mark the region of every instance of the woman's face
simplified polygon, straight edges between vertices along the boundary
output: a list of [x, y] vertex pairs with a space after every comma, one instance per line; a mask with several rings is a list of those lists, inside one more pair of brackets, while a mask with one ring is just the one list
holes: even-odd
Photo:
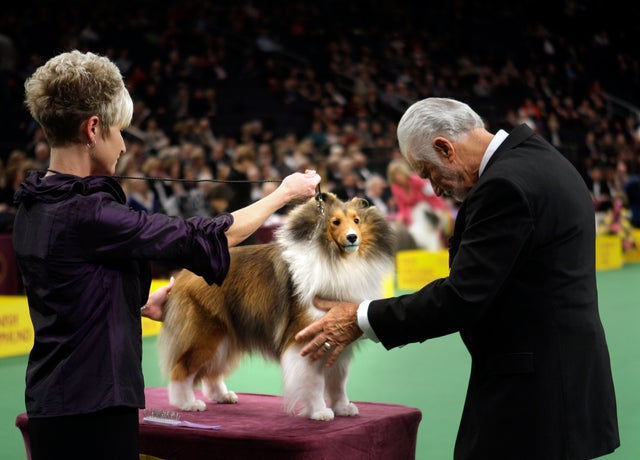
[[115, 174], [117, 162], [119, 158], [126, 150], [125, 143], [120, 129], [113, 127], [102, 136], [100, 128], [95, 138], [96, 144], [94, 148], [89, 151], [92, 162], [92, 174], [111, 175]]

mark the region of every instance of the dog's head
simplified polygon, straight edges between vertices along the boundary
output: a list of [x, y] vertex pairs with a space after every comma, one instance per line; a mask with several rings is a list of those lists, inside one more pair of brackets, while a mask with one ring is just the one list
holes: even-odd
[[347, 202], [343, 202], [332, 193], [322, 193], [293, 209], [289, 214], [284, 225], [277, 231], [277, 237], [281, 244], [298, 243], [317, 243], [323, 245], [335, 254], [345, 256], [356, 253], [360, 255], [377, 254], [392, 254], [394, 246], [393, 235], [390, 223], [384, 213], [374, 206], [370, 206], [367, 200], [357, 197]]

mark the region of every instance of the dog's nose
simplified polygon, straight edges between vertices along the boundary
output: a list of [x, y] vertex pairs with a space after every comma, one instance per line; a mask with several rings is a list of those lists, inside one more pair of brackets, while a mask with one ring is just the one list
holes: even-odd
[[356, 234], [350, 234], [346, 236], [348, 237], [347, 238], [348, 242], [352, 244], [356, 242], [358, 237], [357, 236]]

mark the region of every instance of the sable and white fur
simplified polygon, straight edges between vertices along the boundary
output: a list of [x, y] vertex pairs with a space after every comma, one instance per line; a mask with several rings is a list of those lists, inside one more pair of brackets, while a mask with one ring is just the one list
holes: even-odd
[[301, 346], [293, 339], [296, 333], [325, 313], [312, 305], [313, 296], [354, 302], [381, 297], [382, 278], [393, 270], [395, 243], [391, 226], [382, 212], [358, 197], [344, 204], [331, 193], [324, 193], [293, 209], [275, 235], [275, 241], [265, 244], [232, 247], [229, 273], [221, 286], [209, 285], [200, 277], [184, 269], [177, 277], [165, 309], [165, 318], [158, 339], [162, 371], [169, 377], [169, 404], [186, 411], [204, 411], [207, 403], [195, 398], [194, 387], [200, 383], [207, 398], [218, 403], [236, 403], [239, 397], [227, 388], [224, 378], [233, 372], [244, 354], [257, 352], [280, 363], [283, 380], [283, 393], [286, 412], [316, 420], [331, 420], [336, 416], [355, 416], [359, 410], [347, 397], [346, 386], [353, 345], [346, 348], [332, 367], [326, 368], [324, 358], [316, 361], [300, 356]]

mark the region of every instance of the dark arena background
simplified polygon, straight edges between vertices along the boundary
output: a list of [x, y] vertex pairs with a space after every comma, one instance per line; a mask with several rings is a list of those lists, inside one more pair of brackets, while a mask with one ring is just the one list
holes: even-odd
[[[640, 329], [640, 74], [640, 12], [618, 2], [568, 0], [515, 2], [470, 0], [434, 2], [356, 0], [352, 1], [146, 1], [61, 2], [25, 0], [4, 5], [0, 18], [0, 350], [12, 347], [13, 305], [25, 303], [11, 251], [12, 195], [27, 170], [47, 168], [49, 146], [23, 105], [23, 82], [38, 66], [57, 53], [75, 48], [110, 56], [121, 69], [135, 104], [133, 122], [125, 131], [127, 149], [118, 166], [120, 176], [136, 175], [210, 181], [202, 194], [195, 182], [183, 182], [181, 199], [158, 203], [156, 210], [186, 216], [215, 212], [203, 201], [220, 197], [228, 199], [226, 211], [243, 204], [231, 198], [242, 195], [233, 183], [221, 187], [236, 154], [250, 148], [255, 154], [251, 186], [244, 191], [250, 201], [268, 192], [267, 184], [293, 171], [311, 167], [324, 175], [323, 191], [374, 196], [369, 186], [375, 176], [384, 182], [378, 197], [392, 216], [394, 209], [386, 173], [388, 164], [398, 156], [395, 125], [410, 103], [429, 96], [453, 97], [467, 102], [484, 117], [491, 132], [527, 123], [559, 149], [574, 164], [593, 193], [600, 238], [598, 281], [601, 314], [610, 348], [618, 405], [621, 445], [607, 460], [640, 459], [640, 383], [638, 333]], [[355, 354], [348, 390], [352, 400], [408, 405], [422, 410], [416, 453], [418, 460], [451, 458], [471, 361], [456, 334], [390, 351], [374, 343], [363, 343]], [[25, 460], [24, 443], [14, 420], [24, 409], [24, 373], [28, 355], [24, 351], [0, 353], [0, 460]], [[245, 361], [228, 383], [237, 392], [281, 394], [279, 368], [256, 357]], [[144, 337], [144, 368], [147, 387], [166, 386], [158, 370], [155, 334]], [[420, 277], [417, 286], [403, 284], [404, 278], [430, 272], [423, 259], [398, 268], [388, 293], [407, 292], [430, 280]], [[610, 225], [616, 199], [625, 207], [623, 226]], [[156, 280], [165, 280], [177, 267], [155, 265]], [[268, 241], [278, 215], [253, 240]], [[344, 180], [347, 171], [356, 174], [357, 191]], [[125, 192], [135, 187], [122, 178]], [[599, 195], [604, 185], [610, 193]]]

